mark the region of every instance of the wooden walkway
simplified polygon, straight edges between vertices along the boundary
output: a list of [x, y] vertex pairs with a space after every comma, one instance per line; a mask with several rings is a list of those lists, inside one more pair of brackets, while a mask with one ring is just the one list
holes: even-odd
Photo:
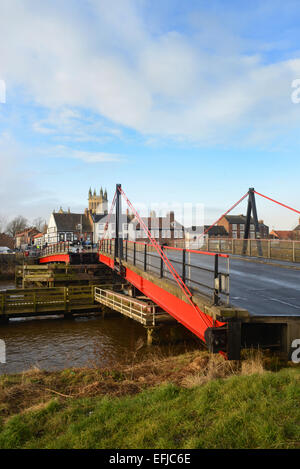
[[104, 289], [99, 287], [95, 287], [95, 300], [103, 305], [108, 307], [136, 321], [145, 326], [154, 326], [163, 323], [170, 322], [174, 322], [173, 318], [150, 300], [143, 297], [144, 299], [130, 297], [130, 296], [107, 289]]
[[16, 267], [15, 278], [16, 286], [23, 288], [64, 287], [71, 284], [90, 285], [106, 283], [113, 283], [114, 273], [109, 269], [101, 264], [97, 264], [83, 265], [85, 264], [75, 265], [52, 263], [54, 264], [30, 265], [26, 265]]
[[[16, 318], [36, 316], [63, 314], [71, 314], [76, 312], [89, 313], [93, 311], [101, 310], [101, 305], [95, 301], [95, 286], [71, 286], [66, 287], [23, 289], [0, 291], [0, 320], [6, 320], [10, 318]], [[107, 285], [107, 287], [112, 288], [112, 285]]]

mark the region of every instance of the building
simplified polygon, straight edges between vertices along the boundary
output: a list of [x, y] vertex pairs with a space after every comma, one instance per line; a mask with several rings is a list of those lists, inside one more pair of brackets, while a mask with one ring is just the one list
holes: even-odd
[[37, 247], [42, 247], [44, 244], [44, 233], [40, 233], [36, 234], [33, 238], [33, 244]]
[[299, 224], [294, 228], [293, 233], [293, 239], [296, 240], [300, 240], [300, 217], [299, 219]]
[[[223, 226], [228, 234], [229, 238], [238, 239], [244, 239], [245, 229], [247, 218], [246, 216], [241, 214], [242, 215], [226, 215], [218, 222], [218, 226]], [[262, 238], [268, 238], [269, 232], [269, 227], [263, 224], [263, 220], [259, 221], [259, 231], [257, 234], [255, 228], [254, 220], [251, 216], [250, 223], [249, 239]]]
[[50, 217], [46, 234], [45, 235], [45, 243], [52, 244], [65, 241], [72, 242], [83, 241], [93, 243], [93, 224], [88, 214], [81, 214], [71, 213], [69, 210], [65, 213], [61, 208], [58, 213], [53, 212]]
[[15, 237], [15, 247], [18, 249], [26, 249], [26, 248], [34, 243], [34, 236], [40, 232], [35, 228], [33, 227], [25, 229], [21, 232], [16, 234]]
[[259, 226], [260, 238], [263, 239], [268, 239], [269, 237], [269, 226], [265, 225], [263, 220], [259, 220], [258, 222]]
[[[156, 212], [152, 212], [150, 217], [140, 217], [150, 232], [152, 237], [158, 241], [161, 244], [169, 243], [178, 240], [183, 241], [185, 236], [185, 231], [183, 225], [176, 221], [174, 212], [170, 212], [164, 217], [157, 217], [155, 213]], [[137, 219], [133, 218], [129, 223], [128, 230], [128, 239], [132, 240], [141, 241], [145, 241], [149, 238], [147, 234]]]
[[[108, 239], [115, 238], [116, 233], [115, 232], [116, 217], [113, 213], [110, 218], [108, 214], [93, 214], [93, 224], [94, 242], [97, 243], [103, 239], [104, 237]], [[129, 220], [128, 215], [122, 214], [121, 216], [119, 236], [124, 239], [128, 239], [128, 226]], [[105, 228], [108, 222], [107, 229], [106, 231]]]
[[96, 194], [96, 189], [92, 194], [92, 190], [91, 188], [89, 189], [88, 198], [88, 209], [91, 214], [107, 214], [108, 212], [108, 200], [107, 189], [103, 194], [103, 190], [101, 186], [99, 195]]
[[186, 246], [191, 248], [193, 247], [198, 248], [203, 247], [203, 249], [206, 245], [207, 238], [224, 238], [228, 237], [228, 233], [223, 226], [214, 226], [204, 235], [205, 231], [209, 229], [211, 225], [206, 225], [202, 226], [193, 226], [189, 228], [185, 228], [185, 236]]
[[270, 237], [271, 239], [284, 240], [292, 240], [294, 235], [293, 231], [289, 230], [272, 230], [270, 233]]
[[204, 232], [209, 229], [205, 236], [207, 236], [210, 238], [224, 238], [228, 237], [228, 233], [224, 227], [225, 226], [220, 226], [216, 225], [210, 228], [210, 225], [205, 225], [204, 228]]
[[281, 240], [300, 241], [300, 217], [299, 220], [299, 224], [292, 230], [279, 230], [275, 229], [270, 232], [270, 238], [275, 239]]

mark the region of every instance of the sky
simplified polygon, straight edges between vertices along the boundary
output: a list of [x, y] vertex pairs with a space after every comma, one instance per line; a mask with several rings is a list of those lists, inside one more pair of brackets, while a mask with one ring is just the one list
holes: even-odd
[[[0, 201], [0, 215], [10, 219], [21, 213], [30, 220], [40, 216], [47, 220], [53, 209], [65, 208], [78, 213], [86, 207], [89, 188], [107, 188], [110, 201], [119, 182], [133, 204], [159, 207], [174, 204], [201, 204], [204, 208], [205, 224], [211, 223], [246, 193], [249, 187], [300, 210], [299, 159], [300, 135], [300, 13], [298, 1], [185, 0], [44, 0], [0, 0]], [[257, 202], [259, 217], [272, 228], [290, 229], [298, 225], [298, 215], [259, 198]], [[246, 213], [245, 202], [233, 213]]]

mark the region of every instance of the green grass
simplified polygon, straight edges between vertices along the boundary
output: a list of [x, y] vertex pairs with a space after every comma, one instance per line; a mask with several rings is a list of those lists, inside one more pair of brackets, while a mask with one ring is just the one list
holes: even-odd
[[201, 448], [300, 448], [300, 369], [283, 369], [278, 372], [266, 372], [260, 375], [238, 376], [210, 381], [204, 385], [188, 389], [170, 384], [161, 385], [155, 388], [149, 388], [134, 396], [116, 397], [99, 396], [79, 399], [54, 399], [38, 408], [9, 418], [0, 425], [0, 448], [120, 448], [125, 449], [148, 448], [157, 449], [178, 448], [182, 449]]

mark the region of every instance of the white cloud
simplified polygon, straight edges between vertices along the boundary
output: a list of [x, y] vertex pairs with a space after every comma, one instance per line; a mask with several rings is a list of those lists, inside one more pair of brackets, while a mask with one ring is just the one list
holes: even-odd
[[104, 152], [93, 152], [74, 150], [70, 148], [63, 145], [58, 145], [51, 148], [42, 151], [41, 153], [45, 153], [48, 157], [61, 158], [75, 159], [83, 161], [87, 163], [98, 163], [115, 162], [124, 161], [124, 155]]
[[56, 206], [60, 204], [54, 191], [48, 190], [39, 186], [38, 173], [38, 168], [34, 165], [30, 163], [26, 165], [22, 164], [22, 156], [27, 153], [25, 149], [18, 144], [10, 133], [6, 132], [0, 135], [0, 171], [1, 175], [0, 194], [0, 199], [2, 202], [0, 210], [0, 216], [6, 215], [9, 220], [20, 214], [32, 219], [38, 216], [48, 217], [48, 213]]
[[[113, 2], [91, 0], [85, 4], [85, 11], [75, 8], [77, 2], [69, 0], [62, 8], [60, 1], [46, 2], [9, 0], [2, 7], [0, 22], [0, 76], [6, 79], [8, 87], [20, 84], [32, 95], [36, 102], [51, 109], [80, 107], [90, 109], [118, 124], [137, 130], [151, 138], [156, 136], [190, 140], [202, 143], [223, 143], [231, 140], [249, 143], [268, 139], [276, 133], [296, 128], [300, 122], [300, 107], [294, 106], [290, 98], [292, 81], [300, 76], [300, 59], [279, 61], [273, 64], [265, 64], [260, 56], [245, 54], [238, 45], [240, 38], [215, 21], [206, 23], [206, 19], [195, 18], [193, 36], [175, 31], [162, 31], [154, 35], [145, 24], [143, 17], [143, 1], [117, 0]], [[34, 128], [38, 133], [51, 134], [53, 127], [46, 122], [36, 122]], [[68, 114], [61, 117], [67, 132], [71, 131], [77, 116]], [[78, 132], [77, 141], [85, 141], [86, 134]], [[69, 130], [65, 125], [71, 122]]]

